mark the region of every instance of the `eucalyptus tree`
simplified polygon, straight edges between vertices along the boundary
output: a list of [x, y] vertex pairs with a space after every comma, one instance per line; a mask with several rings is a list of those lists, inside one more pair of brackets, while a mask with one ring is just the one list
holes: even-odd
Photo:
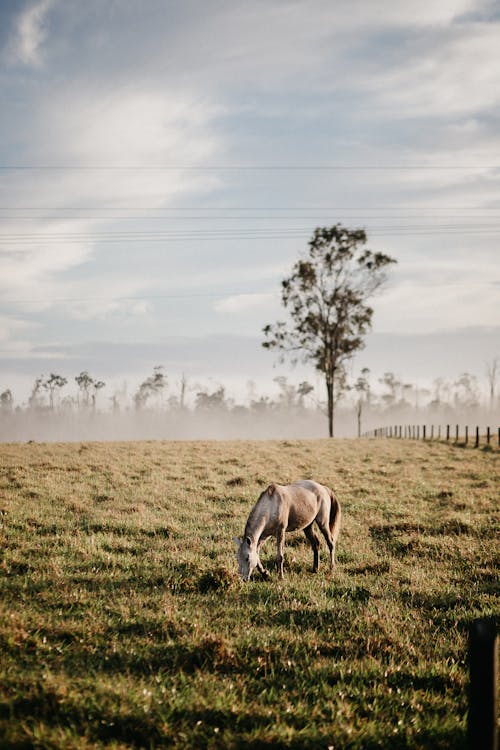
[[48, 391], [49, 395], [49, 401], [50, 409], [54, 411], [54, 398], [56, 391], [64, 387], [67, 383], [67, 379], [64, 377], [55, 373], [50, 373], [50, 375], [42, 384], [43, 388]]
[[312, 362], [317, 370], [323, 374], [326, 387], [329, 436], [334, 435], [334, 409], [340, 386], [345, 380], [347, 362], [364, 346], [364, 337], [371, 327], [373, 309], [366, 303], [385, 282], [387, 265], [397, 262], [388, 255], [366, 249], [367, 236], [364, 229], [350, 230], [339, 224], [329, 227], [317, 228], [308, 244], [308, 255], [294, 263], [291, 275], [283, 280], [281, 286], [282, 304], [289, 316], [288, 322], [281, 321], [264, 327], [265, 340], [262, 345], [266, 348], [280, 350], [282, 359], [288, 355], [294, 363], [301, 359], [306, 362]]

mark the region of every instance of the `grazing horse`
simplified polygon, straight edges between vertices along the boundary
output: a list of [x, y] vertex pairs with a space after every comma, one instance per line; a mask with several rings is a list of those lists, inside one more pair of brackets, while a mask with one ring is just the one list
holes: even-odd
[[333, 569], [335, 562], [335, 547], [340, 528], [341, 512], [339, 501], [329, 488], [311, 480], [300, 480], [288, 486], [272, 484], [262, 493], [251, 511], [246, 523], [243, 539], [234, 538], [238, 548], [237, 557], [240, 575], [245, 581], [249, 580], [255, 567], [264, 577], [269, 575], [260, 562], [259, 551], [264, 541], [271, 536], [277, 537], [277, 554], [276, 563], [279, 577], [283, 579], [283, 567], [285, 532], [303, 530], [313, 550], [314, 557], [313, 572], [317, 572], [319, 565], [319, 538], [312, 526], [316, 522], [326, 541], [330, 555], [330, 568]]

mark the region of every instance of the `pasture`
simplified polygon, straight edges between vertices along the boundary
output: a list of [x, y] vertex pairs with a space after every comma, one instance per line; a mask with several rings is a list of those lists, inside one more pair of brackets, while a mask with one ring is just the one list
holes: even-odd
[[[467, 704], [467, 627], [473, 617], [498, 613], [498, 500], [500, 453], [444, 444], [403, 441], [322, 441], [170, 442], [0, 445], [0, 746], [6, 749], [175, 748], [464, 748]], [[322, 539], [320, 573], [311, 574], [312, 552], [302, 533], [286, 536], [285, 579], [239, 581], [232, 537], [241, 534], [251, 506], [270, 481], [286, 482], [311, 477], [335, 489], [344, 514], [333, 577], [328, 572], [326, 545]], [[263, 547], [262, 560], [269, 569], [276, 552], [272, 539]]]

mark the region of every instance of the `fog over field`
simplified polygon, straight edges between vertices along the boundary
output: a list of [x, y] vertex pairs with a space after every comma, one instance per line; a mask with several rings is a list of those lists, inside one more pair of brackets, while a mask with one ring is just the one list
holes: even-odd
[[[6, 402], [4, 391], [0, 410], [0, 441], [58, 441], [188, 439], [273, 439], [320, 438], [328, 435], [325, 402], [320, 381], [315, 387], [306, 381], [291, 380], [283, 375], [275, 378], [269, 395], [257, 390], [255, 383], [249, 381], [245, 398], [236, 399], [221, 385], [191, 382], [186, 379], [170, 384], [157, 367], [155, 374], [146, 379], [134, 390], [124, 387], [113, 390], [100, 381], [94, 381], [85, 373], [90, 381], [87, 391], [75, 390], [70, 383], [61, 386], [60, 393], [53, 394], [51, 406], [47, 378], [35, 381], [39, 386], [24, 403]], [[446, 438], [446, 425], [450, 425], [450, 437], [455, 440], [457, 424], [462, 440], [467, 425], [471, 436], [477, 426], [483, 436], [489, 426], [494, 442], [500, 423], [500, 400], [495, 390], [492, 397], [474, 376], [465, 374], [453, 381], [437, 378], [429, 389], [402, 382], [391, 373], [386, 373], [368, 392], [358, 393], [352, 385], [340, 395], [335, 411], [335, 436], [351, 438], [381, 428], [402, 427], [402, 436], [411, 436], [410, 428], [427, 426], [427, 438]]]

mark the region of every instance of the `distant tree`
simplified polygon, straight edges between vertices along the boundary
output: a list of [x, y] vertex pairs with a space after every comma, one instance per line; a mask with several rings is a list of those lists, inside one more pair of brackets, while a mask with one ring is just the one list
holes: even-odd
[[268, 411], [272, 409], [273, 405], [269, 397], [267, 396], [261, 396], [251, 400], [250, 403], [250, 410], [257, 413], [261, 414]]
[[304, 408], [304, 399], [310, 394], [314, 391], [314, 387], [306, 381], [302, 381], [297, 387], [298, 404], [300, 408]]
[[364, 249], [367, 239], [364, 229], [349, 230], [338, 224], [329, 228], [317, 228], [310, 241], [308, 255], [294, 264], [291, 275], [282, 281], [282, 304], [289, 314], [291, 322], [278, 322], [263, 329], [266, 339], [263, 343], [264, 348], [279, 350], [295, 362], [300, 358], [304, 361], [310, 361], [325, 378], [329, 435], [333, 437], [336, 388], [344, 380], [346, 363], [364, 344], [363, 337], [370, 330], [373, 311], [366, 301], [381, 287], [386, 278], [385, 268], [396, 261], [387, 255]]
[[115, 414], [119, 413], [120, 409], [120, 404], [118, 395], [115, 393], [110, 398], [112, 411], [114, 415]]
[[195, 407], [198, 410], [203, 410], [226, 409], [228, 405], [225, 394], [225, 388], [221, 386], [211, 393], [206, 390], [201, 390], [196, 394]]
[[183, 373], [181, 378], [180, 387], [179, 404], [179, 408], [183, 410], [185, 409], [185, 401], [188, 381], [186, 375]]
[[145, 407], [148, 400], [152, 395], [160, 395], [167, 384], [167, 378], [163, 371], [164, 370], [163, 366], [155, 366], [153, 369], [153, 374], [144, 380], [140, 385], [138, 390], [134, 396], [135, 405], [137, 410], [139, 410]]
[[93, 384], [93, 391], [91, 395], [92, 405], [93, 410], [95, 410], [96, 406], [96, 402], [98, 391], [105, 387], [105, 382], [98, 380], [100, 381], [94, 381]]
[[48, 392], [49, 396], [49, 405], [51, 410], [55, 409], [54, 408], [54, 398], [56, 391], [62, 389], [67, 383], [67, 379], [60, 375], [53, 373], [51, 373], [49, 377], [44, 381], [42, 381], [42, 387]]
[[468, 408], [479, 406], [479, 389], [477, 381], [477, 378], [469, 373], [466, 372], [461, 374], [455, 383], [455, 392], [454, 399], [456, 407]]
[[382, 394], [382, 401], [389, 407], [394, 406], [398, 400], [398, 389], [402, 387], [402, 382], [396, 378], [393, 372], [385, 372], [379, 382], [387, 388], [387, 393]]
[[11, 412], [13, 408], [13, 398], [12, 393], [10, 389], [7, 389], [0, 394], [0, 411], [5, 412]]
[[297, 393], [294, 385], [288, 383], [288, 379], [283, 375], [273, 378], [273, 382], [277, 383], [279, 390], [279, 405], [286, 409], [290, 409], [295, 405]]
[[489, 402], [490, 408], [494, 408], [495, 398], [496, 384], [499, 372], [499, 363], [497, 358], [495, 358], [490, 362], [486, 362], [486, 371], [488, 380], [489, 392]]
[[370, 369], [365, 367], [361, 370], [361, 374], [357, 379], [354, 388], [357, 393], [356, 406], [357, 430], [358, 438], [361, 437], [362, 414], [365, 407], [369, 402], [370, 386], [369, 381]]
[[35, 379], [32, 389], [31, 393], [28, 399], [28, 409], [39, 409], [44, 406], [43, 399], [41, 394], [43, 386], [44, 381], [43, 375]]
[[90, 391], [91, 387], [94, 383], [93, 378], [89, 375], [88, 371], [82, 371], [79, 375], [74, 378], [79, 388], [82, 395], [82, 404], [85, 408], [89, 406], [90, 398]]

